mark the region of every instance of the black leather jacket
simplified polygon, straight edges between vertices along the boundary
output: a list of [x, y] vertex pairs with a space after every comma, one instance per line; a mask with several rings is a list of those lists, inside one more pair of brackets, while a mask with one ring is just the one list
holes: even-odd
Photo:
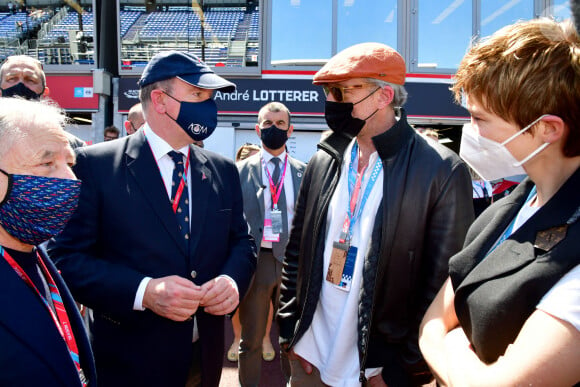
[[[473, 219], [472, 189], [470, 176], [464, 164], [454, 152], [438, 144], [430, 144], [410, 127], [403, 109], [401, 117], [393, 127], [372, 139], [383, 163], [384, 179], [383, 198], [376, 217], [370, 249], [365, 259], [359, 306], [358, 337], [361, 377], [363, 382], [365, 368], [383, 367], [383, 376], [388, 385], [411, 385], [431, 379], [418, 347], [418, 331], [422, 316], [448, 275], [448, 259], [461, 249], [468, 228]], [[352, 139], [334, 133], [319, 145], [319, 150], [310, 161], [302, 181], [283, 268], [279, 315], [280, 342], [289, 344], [288, 349], [299, 340], [310, 325], [319, 299], [323, 276], [323, 254], [328, 206], [338, 182], [344, 152]], [[396, 383], [396, 379], [405, 379], [406, 383]]]

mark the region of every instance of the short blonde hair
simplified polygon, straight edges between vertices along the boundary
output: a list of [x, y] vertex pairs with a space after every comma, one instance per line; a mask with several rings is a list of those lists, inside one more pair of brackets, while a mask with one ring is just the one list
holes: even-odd
[[254, 144], [246, 143], [240, 147], [236, 153], [236, 156], [235, 161], [241, 161], [260, 151], [260, 147]]
[[568, 21], [559, 23], [553, 20], [543, 18], [516, 23], [505, 27], [471, 48], [460, 63], [452, 89], [457, 102], [461, 101], [464, 93], [483, 105], [485, 109], [507, 121], [515, 124], [522, 128], [544, 114], [551, 114], [560, 117], [569, 129], [568, 135], [565, 139], [563, 151], [565, 156], [572, 157], [580, 154], [580, 39], [572, 24]]

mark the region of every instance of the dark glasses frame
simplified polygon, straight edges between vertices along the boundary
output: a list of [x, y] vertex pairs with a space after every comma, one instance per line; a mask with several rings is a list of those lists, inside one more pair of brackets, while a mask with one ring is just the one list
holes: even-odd
[[350, 86], [338, 86], [324, 85], [322, 86], [326, 97], [331, 93], [336, 102], [344, 102], [344, 91], [346, 90], [363, 89], [374, 85], [368, 83], [363, 84], [359, 84]]
[[144, 122], [140, 125], [137, 127], [133, 124], [133, 122], [129, 120], [131, 127], [133, 128], [134, 132], [139, 131], [137, 130], [143, 126], [145, 122]]

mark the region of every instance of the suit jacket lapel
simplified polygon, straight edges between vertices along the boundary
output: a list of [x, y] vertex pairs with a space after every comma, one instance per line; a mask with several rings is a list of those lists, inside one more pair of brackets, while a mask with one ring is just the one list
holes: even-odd
[[[523, 262], [518, 258], [522, 252], [518, 247], [518, 243], [508, 239], [496, 248], [489, 256], [488, 253], [502, 235], [519, 211], [533, 185], [530, 181], [521, 184], [515, 191], [501, 201], [501, 205], [496, 211], [493, 216], [475, 238], [460, 253], [464, 258], [460, 258], [466, 263], [458, 269], [464, 272], [459, 274], [465, 277], [460, 286], [465, 286], [486, 280], [502, 273], [510, 267], [514, 268], [518, 266]], [[465, 256], [469, 257], [469, 264], [465, 259]], [[477, 266], [477, 270], [472, 269]]]
[[[533, 184], [531, 181], [527, 180], [505, 199], [506, 203], [498, 213], [497, 217], [491, 222], [464, 252], [468, 254], [478, 250], [476, 259], [481, 260], [476, 270], [472, 270], [461, 284], [462, 287], [488, 280], [515, 270], [520, 267], [528, 264], [536, 259], [536, 251], [534, 244], [538, 232], [547, 230], [553, 227], [564, 225], [569, 218], [574, 212], [578, 206], [578, 201], [575, 196], [580, 188], [580, 173], [577, 171], [554, 196], [525, 223], [506, 240], [487, 256], [489, 250], [515, 217], [527, 198]], [[482, 241], [488, 241], [484, 247]]]
[[192, 210], [190, 222], [190, 239], [189, 248], [190, 252], [194, 252], [198, 244], [204, 227], [207, 214], [208, 205], [204, 205], [208, 199], [211, 188], [211, 182], [214, 181], [211, 170], [206, 165], [207, 159], [203, 154], [196, 149], [194, 145], [190, 145], [190, 172], [191, 198], [191, 206]]
[[289, 163], [291, 167], [293, 183], [294, 198], [295, 202], [296, 202], [301, 182], [302, 178], [303, 172], [299, 167], [295, 161], [295, 160], [289, 157]]
[[[255, 188], [256, 196], [255, 196], [258, 203], [258, 207], [260, 208], [260, 214], [264, 214], [265, 214], [264, 195], [264, 190], [270, 187], [263, 187], [262, 166], [262, 161], [261, 157], [256, 157], [254, 162], [250, 163], [250, 170], [249, 172], [252, 184]], [[262, 222], [263, 220], [263, 215], [262, 216]]]
[[143, 131], [139, 132], [131, 136], [127, 143], [126, 158], [126, 164], [130, 174], [134, 177], [135, 183], [142, 190], [143, 195], [150, 204], [151, 209], [160, 219], [162, 226], [171, 236], [182, 251], [184, 255], [188, 255], [179, 233], [177, 222], [165, 189], [164, 184], [159, 169], [152, 152], [144, 136]]

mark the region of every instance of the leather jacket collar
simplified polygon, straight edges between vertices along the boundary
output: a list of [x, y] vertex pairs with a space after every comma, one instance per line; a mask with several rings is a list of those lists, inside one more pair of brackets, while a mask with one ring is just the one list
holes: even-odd
[[[400, 116], [396, 123], [389, 129], [373, 138], [373, 142], [378, 152], [381, 159], [384, 160], [394, 156], [403, 148], [403, 145], [409, 142], [415, 134], [414, 131], [407, 121], [407, 115], [404, 109], [400, 107]], [[338, 134], [333, 132], [325, 139], [318, 144], [319, 149], [324, 150], [341, 162], [345, 151], [353, 138], [342, 134]]]

